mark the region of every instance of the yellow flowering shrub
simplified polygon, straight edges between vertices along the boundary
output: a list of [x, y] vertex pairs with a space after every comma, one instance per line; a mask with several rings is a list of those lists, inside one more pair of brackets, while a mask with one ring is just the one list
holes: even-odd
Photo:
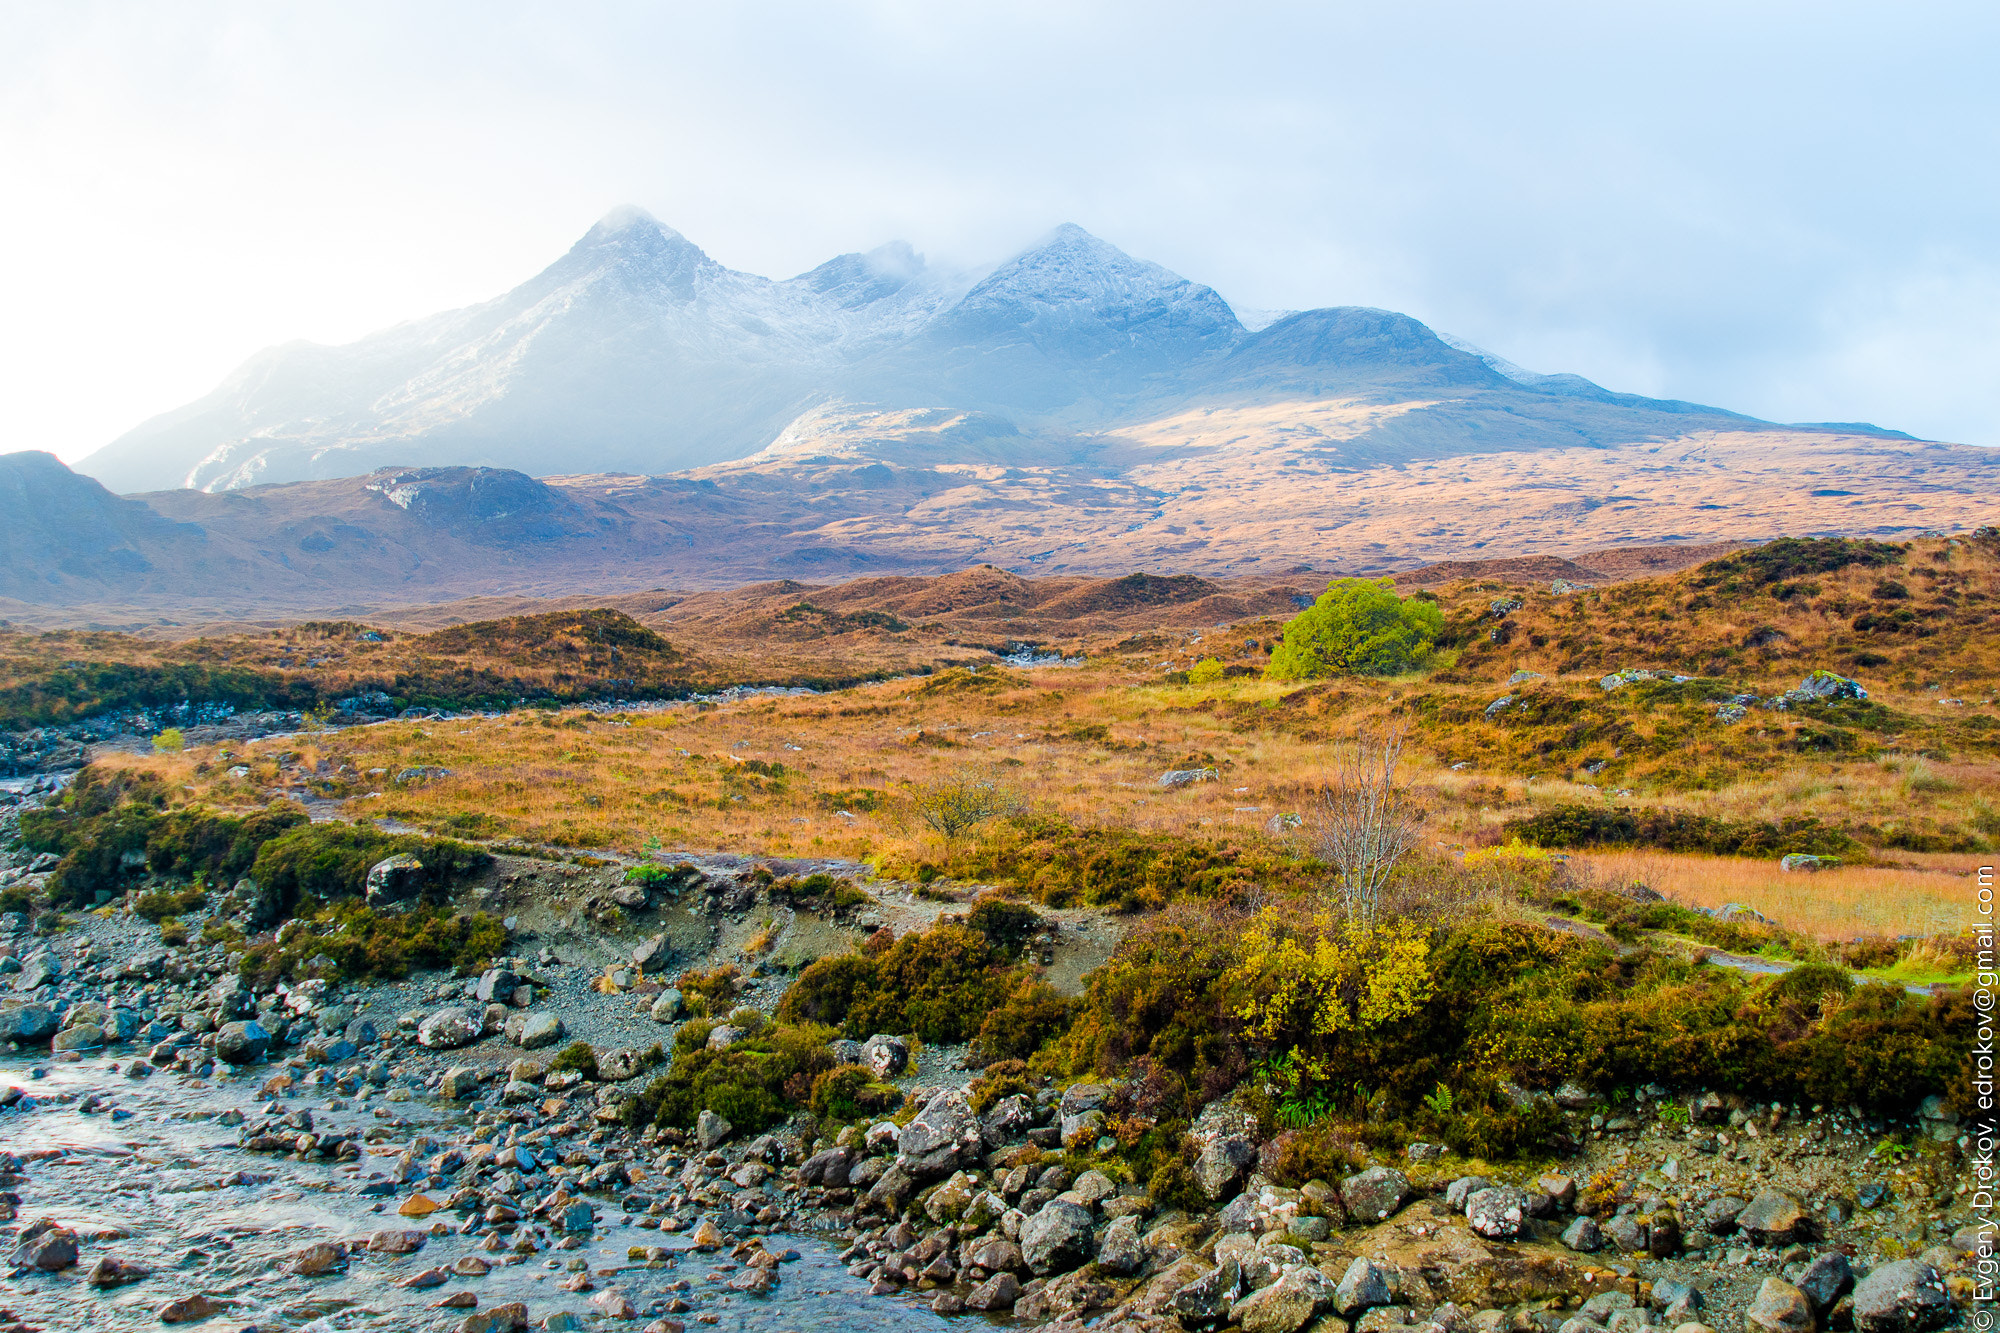
[[1236, 1011], [1251, 1037], [1281, 1052], [1307, 1078], [1322, 1079], [1331, 1074], [1327, 1046], [1342, 1037], [1364, 1037], [1376, 1029], [1415, 1014], [1432, 993], [1429, 937], [1424, 929], [1406, 921], [1367, 926], [1320, 913], [1303, 929], [1268, 911], [1254, 921], [1242, 938], [1240, 957], [1232, 977], [1247, 995]]

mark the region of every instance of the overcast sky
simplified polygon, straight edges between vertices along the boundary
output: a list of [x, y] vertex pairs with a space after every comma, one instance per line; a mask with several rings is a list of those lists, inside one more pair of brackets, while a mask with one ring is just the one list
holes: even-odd
[[1782, 421], [1866, 420], [1932, 437], [2000, 445], [2000, 5], [1980, 4], [1429, 3], [1171, 4], [702, 3], [142, 3], [0, 2], [1, 449], [49, 448], [73, 460], [149, 416], [199, 396], [257, 348], [295, 338], [342, 342], [396, 321], [494, 296], [548, 263], [612, 205], [640, 204], [731, 266], [779, 277], [895, 237], [952, 263], [993, 261], [1067, 220], [1213, 287], [1242, 308], [1363, 304], [1399, 309], [1538, 371], [1573, 370], [1617, 389], [1704, 401]]

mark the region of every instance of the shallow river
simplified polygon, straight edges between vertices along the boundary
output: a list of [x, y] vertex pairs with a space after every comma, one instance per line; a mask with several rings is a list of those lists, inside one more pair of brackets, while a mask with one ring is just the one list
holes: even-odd
[[[358, 1163], [301, 1162], [237, 1149], [234, 1129], [216, 1119], [232, 1109], [255, 1118], [263, 1105], [252, 1077], [192, 1087], [163, 1074], [139, 1082], [109, 1071], [110, 1059], [75, 1063], [0, 1061], [0, 1087], [20, 1086], [37, 1107], [0, 1111], [0, 1148], [21, 1158], [27, 1180], [8, 1188], [20, 1196], [18, 1224], [49, 1216], [81, 1233], [78, 1266], [57, 1274], [25, 1273], [0, 1280], [0, 1305], [46, 1329], [162, 1329], [158, 1309], [177, 1297], [201, 1293], [227, 1304], [222, 1313], [188, 1328], [326, 1333], [349, 1329], [440, 1330], [455, 1328], [470, 1310], [431, 1308], [443, 1297], [470, 1291], [481, 1308], [524, 1301], [536, 1327], [548, 1315], [571, 1310], [590, 1328], [639, 1330], [657, 1312], [697, 1329], [800, 1330], [940, 1330], [952, 1323], [905, 1299], [870, 1297], [817, 1236], [772, 1234], [766, 1248], [798, 1251], [774, 1293], [762, 1298], [725, 1290], [722, 1283], [743, 1271], [727, 1252], [695, 1253], [686, 1238], [626, 1223], [611, 1200], [598, 1197], [598, 1226], [576, 1250], [543, 1247], [528, 1255], [487, 1248], [487, 1237], [459, 1234], [460, 1215], [447, 1209], [421, 1221], [396, 1216], [397, 1197], [371, 1199], [356, 1192], [359, 1181], [394, 1164], [394, 1153], [418, 1133], [461, 1139], [469, 1120], [425, 1101], [357, 1103], [329, 1111], [334, 1098], [312, 1090], [285, 1099], [282, 1109], [310, 1108], [318, 1122], [361, 1131], [387, 1122], [378, 1107], [402, 1126]], [[308, 1278], [286, 1272], [285, 1258], [318, 1241], [358, 1241], [383, 1228], [425, 1231], [423, 1248], [409, 1255], [355, 1253], [344, 1272]], [[401, 1278], [469, 1256], [490, 1262], [491, 1272], [420, 1291], [398, 1287]], [[147, 1280], [99, 1291], [85, 1281], [91, 1265], [107, 1253], [154, 1270]], [[589, 1304], [592, 1294], [622, 1292], [647, 1318], [633, 1322], [605, 1319]], [[562, 1290], [578, 1260], [587, 1263], [592, 1292]], [[627, 1259], [630, 1247], [665, 1247], [672, 1256], [649, 1263]], [[665, 1309], [676, 1298], [693, 1308], [677, 1314]]]

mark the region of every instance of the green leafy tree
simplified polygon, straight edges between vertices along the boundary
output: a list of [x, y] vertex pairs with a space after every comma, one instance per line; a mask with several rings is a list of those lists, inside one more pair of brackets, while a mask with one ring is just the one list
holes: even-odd
[[1353, 579], [1335, 580], [1312, 606], [1289, 622], [1266, 670], [1269, 678], [1285, 680], [1311, 679], [1343, 674], [1391, 675], [1423, 666], [1443, 625], [1442, 613], [1433, 601], [1399, 598], [1390, 579]]

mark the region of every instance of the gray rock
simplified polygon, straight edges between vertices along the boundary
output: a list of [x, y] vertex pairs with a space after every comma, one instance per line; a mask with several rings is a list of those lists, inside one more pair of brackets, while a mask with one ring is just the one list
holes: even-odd
[[470, 1067], [459, 1066], [448, 1069], [439, 1084], [438, 1092], [441, 1097], [455, 1101], [467, 1099], [476, 1094], [479, 1084], [478, 1071]]
[[[891, 1215], [902, 1212], [919, 1188], [920, 1182], [897, 1160], [888, 1161], [868, 1190], [867, 1201], [872, 1208]], [[872, 1166], [884, 1159], [870, 1159], [854, 1169], [850, 1174], [850, 1182], [859, 1185], [864, 1179], [864, 1168]]]
[[1594, 1253], [1602, 1247], [1603, 1241], [1601, 1230], [1595, 1220], [1587, 1216], [1577, 1216], [1563, 1232], [1561, 1238], [1563, 1244], [1572, 1250], [1584, 1253]]
[[727, 1139], [733, 1132], [733, 1126], [725, 1119], [713, 1111], [704, 1109], [698, 1114], [695, 1128], [697, 1142], [704, 1151], [712, 1150]]
[[1469, 1226], [1478, 1234], [1491, 1239], [1510, 1239], [1520, 1235], [1529, 1212], [1529, 1199], [1526, 1191], [1514, 1186], [1499, 1186], [1474, 1191], [1466, 1198], [1466, 1214]]
[[971, 1289], [964, 1298], [964, 1304], [969, 1309], [992, 1313], [1009, 1312], [1020, 1296], [1020, 1283], [1012, 1272], [1000, 1271]]
[[1106, 1230], [1098, 1248], [1097, 1263], [1102, 1269], [1122, 1275], [1136, 1272], [1144, 1262], [1146, 1255], [1135, 1216], [1128, 1215], [1114, 1220]]
[[898, 1141], [898, 1161], [915, 1179], [930, 1179], [975, 1161], [981, 1151], [981, 1125], [962, 1089], [949, 1089], [936, 1093], [912, 1121], [904, 1127]]
[[54, 1052], [93, 1050], [104, 1046], [104, 1034], [101, 1028], [92, 1023], [82, 1023], [59, 1031], [53, 1039], [52, 1048]]
[[1768, 1190], [1758, 1193], [1735, 1219], [1736, 1228], [1752, 1243], [1771, 1245], [1787, 1244], [1801, 1237], [1801, 1229], [1806, 1220], [1806, 1212], [1799, 1200], [1781, 1191]]
[[517, 974], [507, 969], [493, 968], [483, 973], [476, 986], [473, 997], [482, 1004], [495, 1003], [507, 1003], [515, 991], [522, 983]]
[[1853, 1321], [1857, 1333], [1919, 1333], [1942, 1326], [1951, 1319], [1952, 1306], [1937, 1268], [1918, 1260], [1904, 1260], [1880, 1265], [1857, 1283], [1853, 1293]]
[[1350, 1214], [1363, 1225], [1385, 1220], [1399, 1210], [1409, 1193], [1408, 1178], [1392, 1168], [1377, 1166], [1341, 1181], [1341, 1193]]
[[1650, 1228], [1637, 1214], [1620, 1214], [1612, 1218], [1601, 1227], [1603, 1236], [1620, 1250], [1627, 1253], [1648, 1253], [1650, 1245]]
[[667, 1023], [675, 1021], [681, 1017], [684, 1011], [684, 1001], [681, 991], [671, 988], [661, 992], [651, 1007], [650, 1015], [654, 1022]]
[[1738, 1218], [1748, 1206], [1745, 1200], [1728, 1196], [1722, 1196], [1711, 1200], [1702, 1206], [1701, 1212], [1704, 1229], [1715, 1235], [1726, 1235], [1732, 1233], [1736, 1228]]
[[524, 1049], [538, 1049], [558, 1043], [568, 1034], [563, 1019], [554, 1014], [529, 1012], [510, 1015], [503, 1030], [508, 1041]]
[[1393, 1300], [1386, 1272], [1365, 1257], [1357, 1257], [1348, 1266], [1335, 1290], [1332, 1308], [1343, 1318], [1352, 1319], [1367, 1309], [1390, 1304]]
[[1744, 1333], [1811, 1333], [1815, 1326], [1813, 1312], [1804, 1294], [1796, 1287], [1780, 1278], [1768, 1276], [1763, 1282], [1754, 1301], [1744, 1313]]
[[418, 1043], [428, 1049], [453, 1049], [471, 1044], [479, 1039], [483, 1032], [482, 1019], [463, 1007], [448, 1007], [431, 1013], [419, 1025], [417, 1036]]
[[1493, 1183], [1490, 1179], [1482, 1176], [1468, 1176], [1455, 1179], [1447, 1186], [1444, 1196], [1446, 1205], [1455, 1212], [1463, 1213], [1468, 1199], [1474, 1193], [1491, 1187]]
[[215, 1040], [215, 1055], [227, 1063], [239, 1065], [255, 1063], [264, 1059], [271, 1046], [271, 1034], [256, 1020], [243, 1020], [226, 1024], [218, 1030]]
[[907, 1043], [900, 1038], [890, 1034], [875, 1034], [862, 1043], [866, 1060], [879, 1078], [892, 1078], [900, 1075], [908, 1068], [909, 1056]]
[[835, 1060], [841, 1064], [863, 1064], [868, 1063], [866, 1051], [861, 1043], [851, 1039], [841, 1038], [829, 1042], [827, 1048]]
[[634, 966], [643, 970], [656, 962], [665, 963], [671, 955], [671, 951], [666, 934], [658, 934], [644, 941], [634, 948], [631, 956]]
[[734, 1044], [748, 1034], [747, 1029], [728, 1024], [721, 1024], [711, 1029], [705, 1045], [709, 1050], [723, 1050]]
[[1189, 1130], [1188, 1136], [1199, 1148], [1193, 1171], [1195, 1182], [1214, 1203], [1222, 1204], [1236, 1195], [1249, 1171], [1258, 1159], [1255, 1118], [1246, 1109], [1218, 1101], [1205, 1107]]
[[48, 1040], [56, 1034], [59, 1022], [57, 1011], [50, 1005], [13, 999], [0, 1002], [0, 1040], [22, 1043], [37, 1043]]
[[1020, 1245], [1024, 1260], [1036, 1276], [1046, 1276], [1078, 1267], [1091, 1257], [1093, 1242], [1093, 1220], [1090, 1212], [1079, 1205], [1056, 1198], [1045, 1204], [1022, 1225]]
[[1242, 1325], [1245, 1333], [1297, 1333], [1321, 1310], [1332, 1304], [1335, 1298], [1334, 1283], [1314, 1267], [1300, 1267], [1286, 1273], [1271, 1285], [1239, 1301], [1231, 1311], [1231, 1317]]
[[14, 987], [17, 992], [34, 991], [58, 981], [62, 974], [61, 963], [54, 953], [45, 949], [27, 960], [15, 978]]
[[1635, 1308], [1636, 1299], [1628, 1292], [1614, 1290], [1599, 1293], [1589, 1298], [1578, 1311], [1579, 1317], [1598, 1323], [1607, 1323], [1619, 1311]]
[[365, 899], [368, 905], [377, 907], [406, 902], [417, 897], [421, 892], [427, 876], [424, 865], [414, 856], [403, 852], [375, 863], [367, 872], [364, 882]]
[[1234, 1258], [1225, 1258], [1210, 1272], [1181, 1287], [1168, 1301], [1168, 1307], [1185, 1325], [1200, 1326], [1217, 1324], [1225, 1321], [1241, 1292], [1241, 1270]]
[[1653, 1279], [1650, 1302], [1654, 1309], [1664, 1311], [1680, 1308], [1690, 1311], [1699, 1310], [1706, 1303], [1703, 1293], [1690, 1282], [1664, 1275]]
[[1175, 789], [1206, 781], [1213, 781], [1219, 778], [1218, 770], [1211, 768], [1184, 770], [1171, 770], [1160, 774], [1159, 785], [1165, 789]]
[[1819, 1255], [1810, 1262], [1796, 1284], [1811, 1303], [1816, 1313], [1824, 1314], [1852, 1285], [1852, 1272], [1846, 1256], [1837, 1251], [1829, 1251]]

